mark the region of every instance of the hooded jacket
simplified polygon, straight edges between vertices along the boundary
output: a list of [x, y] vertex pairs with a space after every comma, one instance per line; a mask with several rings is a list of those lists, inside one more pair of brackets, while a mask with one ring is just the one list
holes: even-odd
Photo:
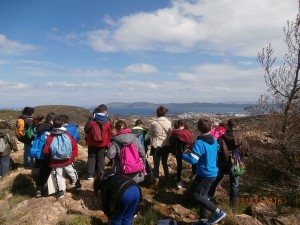
[[[98, 147], [105, 148], [108, 146], [110, 139], [110, 124], [109, 119], [107, 115], [102, 113], [95, 113], [92, 119], [91, 117], [85, 125], [84, 130], [86, 134], [86, 138], [85, 139], [88, 146]], [[93, 126], [95, 122], [98, 122], [102, 127], [104, 133], [104, 137], [102, 142], [97, 142], [93, 140], [91, 132]]]
[[229, 158], [230, 155], [233, 150], [237, 150], [241, 153], [243, 157], [248, 156], [250, 151], [250, 147], [248, 142], [245, 136], [238, 131], [236, 130], [227, 130], [226, 133], [221, 136], [218, 140], [218, 142], [220, 146], [218, 154], [218, 168], [224, 172], [228, 172], [228, 168]]
[[70, 159], [62, 160], [55, 160], [51, 157], [50, 158], [50, 167], [60, 167], [68, 165], [74, 162], [74, 158], [78, 156], [78, 146], [76, 141], [70, 134], [66, 132], [66, 128], [62, 127], [63, 128], [53, 128], [50, 135], [47, 138], [46, 143], [43, 149], [43, 154], [47, 156], [49, 155], [51, 156], [51, 144], [53, 140], [53, 139], [56, 135], [60, 135], [64, 133], [70, 138], [72, 146], [72, 156]]
[[10, 155], [12, 150], [16, 152], [18, 151], [17, 145], [12, 132], [5, 130], [0, 130], [0, 137], [3, 138], [4, 138], [4, 142], [6, 143], [6, 148], [5, 148], [3, 153], [1, 154], [0, 152], [0, 157], [6, 156]]
[[169, 140], [172, 129], [171, 125], [171, 121], [169, 120], [165, 117], [159, 117], [157, 118], [151, 122], [149, 129], [149, 131], [151, 142], [151, 146], [155, 148], [160, 147], [169, 146]]
[[[134, 143], [138, 150], [139, 155], [145, 165], [146, 158], [145, 157], [145, 152], [144, 147], [136, 136], [136, 135], [131, 133], [131, 129], [127, 128], [124, 129], [118, 132], [118, 134], [111, 139], [111, 144], [108, 150], [107, 155], [108, 158], [116, 160], [115, 167], [117, 173], [121, 173], [120, 165], [119, 163], [120, 157], [120, 153], [122, 146], [127, 145]], [[143, 178], [139, 172], [136, 173], [128, 175], [129, 176], [135, 180], [136, 182], [140, 182]]]
[[207, 177], [212, 178], [217, 177], [218, 172], [217, 161], [218, 144], [217, 140], [213, 138], [210, 134], [207, 134], [202, 136], [198, 136], [191, 151], [191, 152], [183, 154], [183, 159], [187, 162], [192, 164], [196, 164], [196, 174], [201, 177]]

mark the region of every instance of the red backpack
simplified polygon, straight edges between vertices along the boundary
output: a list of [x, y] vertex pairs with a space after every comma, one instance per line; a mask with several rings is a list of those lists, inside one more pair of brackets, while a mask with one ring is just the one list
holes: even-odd
[[104, 140], [105, 134], [105, 130], [101, 124], [95, 120], [93, 120], [92, 122], [91, 120], [90, 126], [90, 130], [88, 135], [90, 135], [92, 140], [96, 142], [103, 142]]

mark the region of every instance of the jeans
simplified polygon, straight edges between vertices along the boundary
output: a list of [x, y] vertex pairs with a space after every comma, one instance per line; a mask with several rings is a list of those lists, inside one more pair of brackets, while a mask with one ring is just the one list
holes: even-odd
[[139, 202], [140, 198], [140, 192], [138, 186], [134, 185], [134, 186], [129, 187], [124, 193], [121, 199], [118, 212], [109, 219], [109, 225], [130, 225], [132, 224], [132, 220]]
[[1, 156], [0, 159], [0, 176], [7, 176], [9, 171], [10, 157], [10, 155], [6, 155], [8, 156]]
[[203, 177], [196, 176], [192, 184], [192, 196], [195, 201], [200, 205], [200, 219], [207, 219], [208, 214], [207, 211], [208, 210], [212, 212], [214, 212], [217, 208], [214, 203], [209, 200], [208, 197], [208, 192], [210, 188], [212, 183], [214, 182], [215, 178]]
[[[231, 208], [235, 208], [236, 206], [237, 199], [239, 188], [239, 176], [235, 176], [230, 173], [229, 175], [230, 183], [230, 200], [229, 204]], [[221, 181], [226, 173], [220, 170], [219, 171], [216, 179], [213, 183], [209, 191], [208, 195], [212, 198], [215, 194], [216, 189], [218, 185]]]
[[33, 166], [34, 160], [34, 159], [30, 157], [30, 149], [32, 146], [32, 144], [24, 143], [24, 165], [27, 166]]
[[154, 178], [158, 178], [159, 180], [159, 171], [160, 161], [162, 161], [163, 171], [164, 169], [164, 174], [166, 178], [169, 176], [169, 170], [167, 162], [168, 160], [169, 153], [163, 153], [165, 154], [153, 156], [153, 160], [154, 164], [153, 173]]
[[87, 170], [88, 176], [93, 176], [95, 172], [96, 169], [96, 167], [99, 174], [103, 174], [105, 171], [105, 162], [106, 148], [104, 147], [100, 147], [88, 146], [88, 155]]

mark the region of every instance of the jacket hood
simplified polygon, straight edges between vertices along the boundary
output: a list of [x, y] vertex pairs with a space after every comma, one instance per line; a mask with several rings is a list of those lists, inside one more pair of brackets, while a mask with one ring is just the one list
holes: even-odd
[[49, 122], [45, 122], [41, 124], [36, 127], [35, 130], [36, 131], [38, 135], [40, 135], [46, 131], [51, 131], [53, 127], [52, 124], [48, 123]]
[[106, 114], [102, 113], [95, 113], [93, 119], [98, 122], [102, 125], [104, 125], [108, 120], [109, 122], [109, 118]]
[[136, 140], [136, 135], [129, 132], [130, 133], [125, 133], [119, 134], [113, 137], [112, 140], [114, 140], [122, 145], [127, 145], [133, 142], [134, 142], [135, 138]]
[[131, 129], [131, 133], [135, 134], [137, 137], [145, 132], [145, 129], [141, 127], [134, 127]]
[[66, 130], [66, 128], [64, 127], [60, 127], [62, 128], [53, 128], [51, 132], [52, 134], [57, 135], [63, 134]]
[[197, 139], [197, 140], [201, 140], [211, 145], [214, 144], [215, 141], [217, 141], [213, 138], [214, 137], [209, 134], [205, 134], [207, 135], [198, 136]]

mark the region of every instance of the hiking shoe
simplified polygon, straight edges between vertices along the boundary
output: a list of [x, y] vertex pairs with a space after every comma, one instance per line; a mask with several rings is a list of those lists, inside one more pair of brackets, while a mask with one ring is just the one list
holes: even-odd
[[62, 190], [63, 191], [58, 191], [57, 194], [57, 198], [63, 198], [64, 196], [64, 191]]
[[226, 216], [226, 213], [224, 211], [220, 210], [220, 212], [215, 212], [212, 218], [208, 220], [208, 223], [211, 224], [215, 224], [219, 222], [221, 220]]
[[36, 193], [35, 197], [38, 198], [42, 196], [42, 192], [41, 189], [38, 189], [36, 192]]
[[93, 178], [93, 176], [92, 175], [88, 175], [87, 178], [87, 180], [92, 180]]
[[183, 183], [181, 181], [177, 183], [176, 182], [177, 188], [179, 188], [180, 189], [184, 187]]

